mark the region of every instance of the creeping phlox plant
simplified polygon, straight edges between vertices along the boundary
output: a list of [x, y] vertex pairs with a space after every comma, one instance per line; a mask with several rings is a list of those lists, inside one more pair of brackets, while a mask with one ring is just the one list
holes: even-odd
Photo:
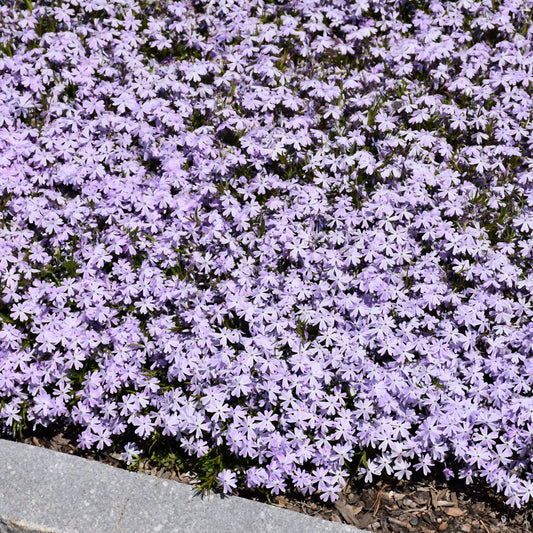
[[118, 445], [130, 463], [160, 437], [203, 462], [210, 482], [230, 491], [241, 485], [275, 494], [292, 489], [334, 501], [351, 476], [409, 478], [416, 472], [483, 481], [503, 493], [509, 506], [521, 506], [533, 498], [533, 156], [533, 0], [288, 0], [15, 0], [0, 3], [0, 421], [4, 434], [60, 422], [79, 429], [79, 447], [102, 449]]

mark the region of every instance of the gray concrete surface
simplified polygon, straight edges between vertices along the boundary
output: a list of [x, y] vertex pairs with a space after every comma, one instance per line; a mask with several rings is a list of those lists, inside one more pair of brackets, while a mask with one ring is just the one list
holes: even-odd
[[0, 439], [0, 533], [110, 533], [114, 532], [135, 533], [172, 533], [176, 532], [199, 533], [363, 533], [359, 528], [322, 520], [279, 508], [233, 496], [212, 495], [206, 498], [195, 496], [191, 486], [146, 475], [119, 469], [100, 463], [42, 448]]

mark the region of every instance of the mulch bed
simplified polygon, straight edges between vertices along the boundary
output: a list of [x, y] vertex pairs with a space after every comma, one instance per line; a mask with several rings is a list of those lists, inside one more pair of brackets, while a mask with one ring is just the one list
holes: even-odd
[[[317, 497], [304, 497], [300, 495], [286, 494], [275, 497], [270, 501], [274, 505], [331, 521], [350, 524], [374, 533], [431, 533], [438, 532], [461, 533], [531, 533], [533, 529], [533, 504], [517, 510], [504, 505], [504, 498], [486, 486], [467, 485], [459, 481], [448, 482], [423, 479], [407, 481], [388, 480], [369, 485], [355, 482], [349, 485], [336, 503], [324, 503]], [[76, 446], [74, 432], [66, 428], [58, 429], [38, 429], [17, 439], [17, 441], [95, 460], [120, 468], [126, 468], [126, 464], [117, 453], [81, 450]], [[138, 471], [151, 475], [195, 485], [198, 479], [190, 472], [169, 471], [145, 460]], [[266, 500], [252, 491], [241, 491], [236, 495], [259, 501]]]

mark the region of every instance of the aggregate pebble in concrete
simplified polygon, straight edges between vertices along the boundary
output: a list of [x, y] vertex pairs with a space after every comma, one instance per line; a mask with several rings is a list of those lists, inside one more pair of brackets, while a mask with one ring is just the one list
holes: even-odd
[[114, 532], [135, 533], [172, 533], [176, 532], [203, 533], [368, 533], [349, 525], [325, 521], [295, 512], [232, 496], [213, 495], [205, 499], [194, 495], [194, 487], [176, 482], [119, 469], [100, 463], [42, 448], [0, 439], [0, 533], [110, 533]]

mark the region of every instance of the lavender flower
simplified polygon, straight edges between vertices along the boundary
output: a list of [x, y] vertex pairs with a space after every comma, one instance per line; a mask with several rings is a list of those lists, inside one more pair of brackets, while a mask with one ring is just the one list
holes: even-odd
[[46, 425], [61, 420], [77, 428], [80, 447], [103, 449], [135, 435], [122, 451], [129, 465], [161, 434], [192, 455], [208, 460], [213, 450], [225, 449], [239, 469], [221, 469], [216, 480], [229, 493], [240, 483], [281, 493], [290, 487], [334, 501], [352, 472], [369, 482], [383, 473], [408, 480], [416, 470], [426, 475], [441, 467], [448, 478], [481, 479], [504, 494], [509, 505], [520, 506], [531, 500], [532, 375], [533, 211], [531, 0], [416, 3], [407, 9], [395, 0], [358, 2], [299, 0], [281, 2], [169, 2], [64, 0], [59, 8], [37, 0], [25, 7], [0, 5], [0, 430], [12, 433], [25, 424]]

